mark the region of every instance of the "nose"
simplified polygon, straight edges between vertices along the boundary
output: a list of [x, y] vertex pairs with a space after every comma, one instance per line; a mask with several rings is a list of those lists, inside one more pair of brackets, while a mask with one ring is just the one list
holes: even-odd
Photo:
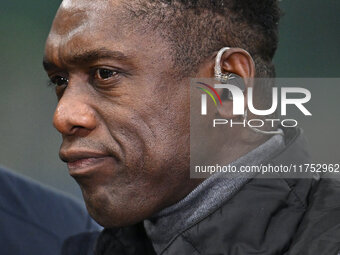
[[88, 99], [85, 97], [83, 97], [79, 94], [73, 93], [70, 91], [65, 91], [58, 104], [54, 114], [53, 120], [53, 124], [58, 131], [63, 135], [69, 136], [73, 135], [77, 135], [84, 136], [96, 128], [96, 115], [94, 110], [88, 103]]

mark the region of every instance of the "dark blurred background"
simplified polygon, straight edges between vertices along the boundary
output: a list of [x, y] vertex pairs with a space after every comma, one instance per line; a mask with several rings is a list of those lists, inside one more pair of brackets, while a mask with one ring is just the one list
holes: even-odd
[[[56, 100], [53, 89], [47, 86], [47, 78], [41, 66], [45, 40], [55, 13], [61, 1], [53, 0], [37, 0], [33, 1], [21, 0], [1, 0], [0, 15], [0, 151], [0, 164], [18, 172], [80, 198], [80, 192], [78, 187], [68, 174], [66, 167], [58, 158], [58, 150], [61, 139], [52, 126], [51, 121], [56, 104]], [[284, 0], [279, 3], [284, 13], [280, 26], [280, 44], [275, 59], [278, 77], [340, 77], [340, 17], [340, 1], [336, 0]], [[317, 160], [340, 161], [339, 144], [339, 134], [340, 124], [338, 99], [340, 94], [339, 85], [331, 92], [325, 92], [322, 87], [312, 89], [312, 99], [317, 98], [311, 107], [314, 119], [323, 118], [324, 125], [315, 126], [307, 119], [302, 121], [302, 125], [309, 140], [312, 154]], [[324, 109], [332, 112], [325, 115]]]

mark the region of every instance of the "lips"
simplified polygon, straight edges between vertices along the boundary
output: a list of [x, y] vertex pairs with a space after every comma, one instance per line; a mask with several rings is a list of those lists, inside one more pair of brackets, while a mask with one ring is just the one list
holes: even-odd
[[60, 152], [60, 158], [65, 162], [66, 162], [69, 170], [69, 174], [73, 177], [79, 177], [89, 175], [95, 172], [108, 165], [113, 163], [113, 158], [106, 154], [98, 152], [94, 152], [75, 150], [70, 151], [66, 151]]

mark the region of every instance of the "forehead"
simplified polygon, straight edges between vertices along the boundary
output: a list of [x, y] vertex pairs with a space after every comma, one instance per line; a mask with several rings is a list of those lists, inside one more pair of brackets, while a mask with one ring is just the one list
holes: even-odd
[[54, 62], [61, 62], [64, 57], [78, 54], [100, 48], [105, 48], [114, 50], [124, 52], [128, 55], [132, 55], [137, 51], [144, 52], [147, 45], [149, 49], [151, 44], [160, 43], [155, 33], [150, 33], [147, 35], [139, 33], [129, 21], [128, 16], [124, 7], [125, 2], [118, 0], [64, 0], [61, 5], [57, 13], [46, 43], [45, 54], [45, 58]]
[[125, 2], [118, 0], [64, 0], [59, 8], [52, 26], [52, 31], [57, 34], [64, 35], [75, 30], [81, 30], [81, 28], [99, 26], [104, 24], [102, 23], [110, 23], [114, 25], [123, 19], [119, 18], [123, 15]]

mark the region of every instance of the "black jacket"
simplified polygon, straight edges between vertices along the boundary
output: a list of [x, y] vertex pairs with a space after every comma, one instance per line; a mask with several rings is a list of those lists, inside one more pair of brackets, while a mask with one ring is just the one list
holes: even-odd
[[[232, 198], [215, 211], [192, 226], [184, 230], [172, 239], [162, 253], [166, 255], [189, 254], [220, 255], [283, 254], [288, 255], [337, 255], [340, 250], [340, 181], [333, 179], [322, 179], [318, 181], [312, 178], [308, 179], [294, 179], [277, 178], [273, 179], [252, 179]], [[95, 245], [96, 234], [85, 234], [71, 238], [64, 246], [64, 255], [85, 254], [92, 254], [93, 246], [97, 246], [96, 255], [132, 255], [155, 254], [151, 243], [145, 233], [142, 223], [133, 226], [116, 229], [109, 229], [102, 231]], [[309, 160], [304, 146], [300, 130], [296, 129], [285, 130], [286, 148], [270, 160], [271, 165], [305, 163]]]

